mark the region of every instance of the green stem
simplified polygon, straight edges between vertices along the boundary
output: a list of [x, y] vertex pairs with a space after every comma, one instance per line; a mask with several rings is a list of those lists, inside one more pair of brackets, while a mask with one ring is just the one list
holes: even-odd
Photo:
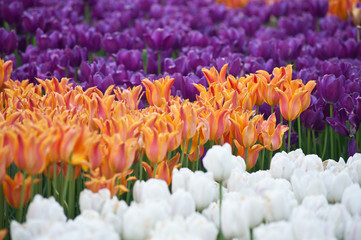
[[153, 178], [156, 178], [156, 172], [158, 164], [159, 163], [155, 163], [153, 173]]
[[85, 3], [85, 20], [86, 24], [89, 24], [90, 22], [90, 7], [88, 3]]
[[17, 212], [17, 216], [16, 218], [19, 223], [23, 222], [22, 221], [24, 206], [25, 189], [26, 185], [25, 187], [25, 182], [27, 175], [25, 171], [24, 172], [23, 176], [22, 189], [21, 194], [20, 207], [18, 211]]
[[188, 166], [188, 164], [189, 160], [188, 162], [189, 156], [189, 155], [192, 145], [192, 138], [190, 138], [188, 143], [186, 157], [185, 162], [187, 168]]
[[69, 206], [68, 213], [68, 217], [72, 219], [75, 217], [75, 196], [76, 198], [75, 191], [76, 191], [75, 184], [76, 183], [75, 178], [75, 169], [72, 167], [67, 171], [71, 170], [71, 178], [69, 182], [69, 195], [68, 200]]
[[221, 240], [225, 239], [224, 238], [222, 230], [222, 196], [223, 198], [222, 193], [222, 181], [220, 181], [219, 184], [219, 239]]
[[247, 170], [248, 160], [248, 148], [245, 148], [245, 158], [246, 168]]
[[312, 134], [313, 142], [312, 140], [313, 144], [313, 150], [316, 155], [318, 155], [318, 153], [316, 145], [316, 141], [315, 132], [313, 128], [312, 130]]
[[274, 112], [274, 106], [271, 106], [271, 116]]
[[310, 129], [307, 129], [307, 153], [310, 154], [311, 153], [310, 146], [311, 131]]
[[[68, 163], [68, 166], [66, 175], [63, 187], [63, 189], [61, 197], [61, 204], [63, 207], [65, 211], [66, 208], [66, 201], [65, 201], [68, 189], [70, 176], [71, 176], [71, 172], [73, 167], [72, 165]], [[69, 208], [68, 210], [68, 214], [67, 214], [69, 218]]]
[[327, 139], [328, 132], [326, 128], [324, 142], [323, 150], [322, 154], [321, 159], [324, 160], [325, 152], [326, 154]]
[[144, 152], [143, 150], [140, 154], [139, 169], [139, 180], [141, 181], [143, 178], [143, 168], [142, 164], [144, 156]]
[[292, 121], [289, 121], [289, 125], [288, 136], [288, 152], [290, 152], [291, 146], [291, 133], [292, 125]]
[[[331, 148], [331, 158], [335, 160], [334, 151], [334, 139], [332, 127], [329, 125], [330, 136]], [[333, 106], [334, 105], [330, 104], [330, 116], [332, 119], [333, 115]]]
[[301, 116], [297, 117], [298, 132], [299, 148], [303, 149], [302, 148], [302, 135], [301, 128], [300, 117]]
[[257, 104], [256, 109], [256, 115], [258, 115], [259, 111], [259, 106]]
[[198, 138], [197, 144], [197, 148], [196, 163], [196, 170], [199, 170], [200, 168], [200, 161], [199, 157], [200, 151], [199, 146], [200, 148], [199, 144], [200, 146], [200, 135]]
[[357, 41], [360, 42], [360, 32], [361, 26], [357, 26], [356, 29], [357, 27]]
[[34, 195], [34, 177], [32, 174], [31, 179], [31, 183], [30, 198], [30, 203], [33, 199]]
[[267, 166], [269, 170], [270, 166], [272, 159], [273, 155], [273, 151], [269, 151], [268, 162], [268, 166]]
[[187, 139], [183, 140], [183, 147], [181, 153], [181, 157], [180, 162], [183, 167], [184, 165], [184, 151], [186, 147], [186, 140]]
[[158, 51], [158, 74], [161, 74], [161, 53], [162, 52]]
[[262, 149], [261, 158], [261, 164], [260, 169], [263, 170], [264, 170], [264, 159], [265, 149]]
[[50, 175], [50, 164], [47, 169], [47, 181], [46, 179], [47, 183], [47, 198], [49, 198], [51, 194], [51, 190]]
[[1, 212], [0, 217], [0, 229], [4, 229], [5, 227], [5, 218], [6, 220], [5, 213], [5, 196], [3, 191], [3, 187], [1, 183], [0, 185], [0, 214]]
[[147, 66], [148, 60], [147, 49], [143, 49], [142, 54], [143, 65], [145, 74], [147, 74]]

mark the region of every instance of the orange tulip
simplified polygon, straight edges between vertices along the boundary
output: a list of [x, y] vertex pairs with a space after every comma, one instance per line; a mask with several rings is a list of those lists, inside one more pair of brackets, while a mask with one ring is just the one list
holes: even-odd
[[267, 120], [268, 121], [264, 121], [258, 126], [260, 126], [259, 130], [260, 134], [258, 139], [260, 143], [264, 145], [268, 150], [273, 151], [274, 151], [280, 148], [282, 144], [282, 141], [284, 133], [288, 130], [288, 127], [280, 124], [278, 124], [276, 128], [276, 118], [275, 113], [271, 114]]
[[181, 106], [180, 111], [180, 118], [183, 122], [183, 126], [182, 137], [184, 140], [192, 138], [195, 134], [196, 133], [197, 115], [196, 111], [192, 104], [188, 102], [186, 102]]
[[339, 19], [344, 20], [345, 20], [349, 17], [352, 7], [360, 0], [329, 0], [329, 14], [334, 15], [336, 15]]
[[146, 97], [149, 104], [149, 105], [154, 106], [160, 107], [164, 104], [169, 101], [170, 97], [170, 90], [174, 82], [174, 78], [171, 78], [167, 75], [165, 79], [162, 78], [153, 82], [152, 82], [148, 79], [141, 80], [146, 89]]
[[2, 161], [1, 157], [4, 152], [5, 152], [2, 148], [0, 151], [0, 185], [1, 185], [5, 178], [6, 174], [6, 162], [4, 161]]
[[204, 117], [207, 119], [209, 126], [210, 131], [209, 136], [209, 140], [213, 140], [217, 141], [221, 138], [223, 134], [227, 133], [229, 130], [230, 124], [228, 115], [230, 115], [228, 111], [224, 109], [212, 110], [214, 109], [209, 108], [209, 113], [208, 117]]
[[139, 85], [139, 86], [122, 90], [118, 87], [114, 89], [115, 96], [116, 96], [119, 101], [125, 101], [130, 110], [137, 110], [139, 105], [139, 103], [144, 93], [143, 91], [142, 93], [142, 86]]
[[[249, 170], [253, 168], [257, 162], [259, 151], [260, 151], [265, 148], [265, 147], [259, 144], [256, 144], [254, 145], [248, 149], [248, 154], [246, 163], [247, 165], [247, 170]], [[243, 157], [241, 158], [245, 159], [245, 148], [241, 145], [239, 144], [237, 140], [234, 140], [235, 145], [238, 151], [237, 155]]]
[[167, 153], [168, 146], [169, 140], [169, 133], [160, 132], [156, 129], [147, 127], [144, 127], [142, 130], [144, 138], [145, 152], [149, 160], [152, 164], [159, 163], [164, 159]]
[[154, 175], [154, 170], [156, 171], [155, 178], [164, 180], [169, 186], [171, 183], [172, 177], [172, 173], [174, 168], [177, 168], [182, 164], [178, 163], [180, 155], [178, 152], [176, 155], [167, 162], [167, 160], [164, 160], [160, 162], [156, 169], [153, 169], [152, 167], [145, 162], [142, 162], [143, 168], [148, 172], [148, 176], [153, 179]]
[[1, 240], [5, 239], [6, 235], [7, 235], [8, 231], [7, 229], [3, 229], [1, 230], [0, 231], [0, 240]]
[[259, 115], [254, 116], [250, 121], [250, 118], [254, 112], [253, 110], [252, 112], [238, 113], [234, 113], [231, 117], [232, 125], [232, 129], [231, 133], [238, 142], [241, 145], [246, 148], [248, 148], [255, 144], [258, 138], [257, 126], [263, 116]]
[[99, 141], [95, 141], [90, 145], [89, 152], [89, 162], [90, 168], [91, 170], [95, 170], [96, 168], [100, 167], [105, 155], [103, 151], [103, 150], [105, 146], [101, 143], [100, 139]]
[[19, 169], [24, 170], [31, 175], [36, 175], [42, 173], [45, 169], [48, 163], [47, 156], [49, 150], [48, 145], [51, 139], [44, 135], [40, 136], [36, 136], [34, 132], [26, 132], [24, 133], [17, 133], [17, 145], [16, 152], [14, 157], [14, 161], [16, 165]]
[[314, 81], [308, 81], [306, 85], [302, 85], [302, 89], [306, 91], [307, 91], [307, 93], [301, 97], [302, 110], [301, 112], [305, 111], [309, 106], [311, 102], [311, 94], [313, 90], [316, 85], [316, 82]]
[[9, 81], [10, 80], [10, 76], [12, 71], [12, 61], [8, 61], [4, 62], [1, 58], [0, 60], [0, 90], [1, 90], [5, 82]]
[[134, 138], [127, 139], [125, 142], [121, 142], [116, 140], [118, 138], [113, 138], [111, 145], [108, 161], [109, 161], [109, 166], [113, 172], [117, 173], [121, 173], [129, 169], [133, 163], [135, 159], [135, 154], [137, 149], [137, 145], [138, 139]]
[[205, 68], [202, 68], [202, 71], [206, 78], [208, 82], [209, 86], [211, 86], [213, 82], [214, 83], [222, 85], [226, 82], [226, 76], [228, 64], [225, 64], [221, 69], [220, 73], [213, 67], [209, 70]]
[[[3, 188], [5, 197], [7, 201], [12, 207], [17, 209], [21, 207], [21, 196], [23, 185], [23, 181], [24, 177], [22, 173], [21, 172], [17, 172], [14, 177], [14, 180], [10, 178], [7, 174], [3, 183]], [[23, 205], [27, 204], [28, 203], [30, 199], [31, 178], [32, 177], [28, 176], [25, 181], [24, 198]], [[40, 180], [35, 178], [34, 183], [34, 184], [39, 182]]]
[[301, 100], [307, 92], [308, 91], [297, 91], [293, 93], [291, 89], [287, 87], [286, 91], [282, 91], [278, 88], [276, 89], [279, 94], [280, 98], [280, 111], [285, 120], [291, 121], [295, 119], [301, 114], [302, 110], [302, 104]]

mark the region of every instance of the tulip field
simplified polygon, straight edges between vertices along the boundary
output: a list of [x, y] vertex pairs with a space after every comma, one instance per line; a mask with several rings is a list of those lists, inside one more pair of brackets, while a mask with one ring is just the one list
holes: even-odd
[[0, 0], [0, 239], [27, 240], [149, 240], [297, 240], [320, 239], [355, 240], [361, 238], [361, 0], [45, 0]]

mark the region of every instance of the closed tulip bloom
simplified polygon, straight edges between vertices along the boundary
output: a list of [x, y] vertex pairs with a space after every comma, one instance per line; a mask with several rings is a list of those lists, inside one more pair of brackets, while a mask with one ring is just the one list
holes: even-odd
[[133, 190], [133, 194], [134, 200], [138, 203], [144, 203], [148, 201], [158, 201], [163, 200], [168, 201], [170, 198], [170, 193], [167, 185], [168, 184], [163, 181], [158, 179], [150, 179], [146, 181], [136, 181]]
[[145, 150], [145, 152], [149, 160], [152, 164], [159, 163], [166, 157], [169, 140], [169, 134], [167, 133], [160, 132], [157, 130], [152, 128], [146, 127], [141, 131], [143, 131]]
[[231, 133], [238, 142], [241, 145], [245, 148], [248, 148], [255, 144], [258, 138], [258, 134], [257, 127], [263, 117], [259, 115], [254, 116], [251, 120], [250, 118], [253, 113], [254, 112], [244, 112], [246, 113], [235, 114], [231, 116], [232, 126], [232, 131]]
[[135, 159], [135, 155], [137, 148], [138, 139], [136, 138], [131, 138], [129, 139], [128, 139], [124, 142], [115, 142], [113, 146], [111, 146], [109, 157], [108, 162], [109, 160], [109, 165], [113, 172], [117, 173], [121, 173], [124, 172], [129, 169], [132, 165]]
[[187, 217], [194, 213], [196, 208], [195, 206], [195, 202], [190, 193], [182, 189], [180, 189], [171, 195], [170, 199], [170, 203], [172, 210], [172, 216], [179, 216]]
[[[7, 174], [6, 176], [3, 185], [4, 194], [7, 201], [12, 207], [17, 209], [21, 207], [21, 196], [23, 185], [23, 180], [24, 176], [21, 172], [17, 172], [14, 177], [14, 179], [12, 179]], [[31, 176], [29, 176], [25, 179], [24, 194], [24, 198], [23, 205], [27, 204], [30, 200]], [[38, 183], [40, 181], [39, 179], [35, 179], [34, 183]]]
[[359, 185], [357, 184], [352, 184], [346, 188], [342, 195], [341, 203], [345, 206], [349, 213], [353, 216], [361, 216], [361, 201], [355, 201], [355, 199], [361, 199], [361, 189]]
[[291, 121], [295, 119], [301, 114], [302, 110], [302, 104], [301, 100], [307, 92], [308, 91], [298, 91], [294, 92], [289, 88], [287, 88], [286, 91], [281, 91], [280, 89], [276, 89], [279, 94], [280, 98], [280, 111], [285, 120]]
[[[248, 149], [248, 156], [246, 164], [247, 164], [246, 169], [249, 170], [253, 168], [257, 162], [259, 152], [263, 149], [265, 148], [265, 147], [259, 144], [255, 144]], [[245, 159], [245, 148], [240, 144], [239, 144], [237, 140], [234, 140], [234, 143], [238, 151], [237, 155], [243, 157], [241, 158]]]
[[1, 90], [5, 82], [10, 80], [10, 76], [12, 71], [12, 67], [13, 67], [12, 61], [8, 61], [4, 62], [1, 58], [0, 61], [0, 90]]
[[318, 90], [322, 98], [326, 103], [333, 104], [339, 101], [339, 100], [343, 95], [345, 90], [344, 87], [344, 79], [341, 77], [336, 77], [333, 75], [326, 75], [319, 81], [318, 86]]
[[214, 179], [219, 182], [226, 181], [229, 177], [231, 173], [232, 167], [232, 150], [231, 146], [227, 143], [222, 146], [216, 145], [215, 145], [210, 149], [207, 152], [203, 159], [203, 164], [207, 171], [213, 173]]
[[196, 133], [197, 121], [197, 114], [195, 109], [192, 104], [188, 103], [190, 102], [186, 102], [181, 106], [180, 111], [180, 119], [183, 121], [184, 125], [183, 123], [182, 139], [184, 139], [184, 140], [192, 138]]

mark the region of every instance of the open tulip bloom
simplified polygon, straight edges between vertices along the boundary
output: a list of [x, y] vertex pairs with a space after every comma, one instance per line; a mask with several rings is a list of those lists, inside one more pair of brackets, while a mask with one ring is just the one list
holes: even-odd
[[170, 1], [156, 0], [129, 1], [101, 0], [84, 1], [66, 0], [50, 4], [45, 1], [5, 0], [0, 3], [0, 239], [78, 239], [205, 239], [361, 239], [360, 204], [352, 199], [360, 199], [361, 169], [361, 79], [360, 4], [358, 0], [286, 0], [268, 1], [245, 0], [230, 1], [224, 0]]

